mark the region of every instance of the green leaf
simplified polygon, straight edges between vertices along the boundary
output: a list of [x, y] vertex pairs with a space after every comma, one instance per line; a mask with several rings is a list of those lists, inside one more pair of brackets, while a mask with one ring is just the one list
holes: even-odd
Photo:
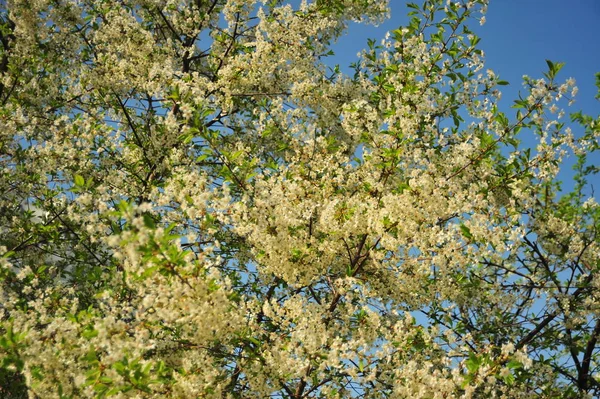
[[514, 384], [515, 380], [515, 377], [511, 374], [513, 373], [509, 373], [505, 375], [499, 375], [498, 377], [503, 380], [506, 384], [510, 386]]
[[348, 265], [346, 269], [346, 274], [348, 277], [352, 277], [354, 273], [353, 269], [351, 265]]
[[106, 392], [106, 396], [109, 397], [117, 394], [124, 390], [123, 387], [114, 387], [112, 388]]
[[473, 237], [472, 233], [471, 233], [469, 228], [464, 224], [460, 224], [460, 226], [459, 227], [464, 237], [469, 238], [467, 239], [472, 239]]
[[75, 185], [79, 187], [83, 187], [85, 184], [85, 180], [81, 175], [77, 174], [74, 177], [74, 181]]
[[519, 362], [515, 360], [512, 360], [508, 362], [507, 367], [512, 370], [513, 369], [517, 369], [522, 368], [522, 364]]
[[94, 338], [94, 337], [98, 336], [99, 332], [96, 330], [92, 328], [88, 328], [84, 330], [81, 335], [85, 338], [88, 339]]
[[94, 392], [98, 393], [99, 394], [105, 393], [108, 389], [108, 386], [100, 383], [101, 384], [95, 384], [93, 388]]
[[117, 362], [113, 364], [112, 367], [118, 373], [122, 375], [124, 372], [125, 374], [126, 369], [125, 365], [121, 362]]
[[101, 376], [103, 377], [100, 377], [99, 381], [106, 384], [109, 384], [113, 382], [112, 378], [105, 376]]
[[144, 213], [143, 216], [144, 225], [148, 228], [153, 229], [156, 227], [155, 224], [154, 220], [150, 214], [148, 213]]
[[555, 78], [556, 74], [564, 67], [565, 63], [554, 63], [550, 60], [546, 60], [549, 70], [547, 77], [551, 79], [551, 80]]
[[261, 346], [261, 342], [257, 339], [251, 336], [250, 336], [247, 338], [248, 340], [249, 341], [257, 346]]
[[469, 373], [473, 374], [477, 372], [482, 363], [482, 359], [478, 357], [475, 353], [471, 352], [468, 359], [466, 360], [465, 364]]

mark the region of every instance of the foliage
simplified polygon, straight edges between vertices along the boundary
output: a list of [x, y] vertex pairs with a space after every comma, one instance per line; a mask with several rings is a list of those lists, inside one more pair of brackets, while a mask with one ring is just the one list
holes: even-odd
[[[563, 64], [550, 62], [542, 79], [526, 78], [513, 116], [498, 110], [499, 86], [508, 84], [484, 67], [478, 39], [467, 24], [484, 16], [487, 0], [431, 1], [408, 5], [412, 20], [380, 42], [370, 40], [351, 78], [325, 64], [332, 45], [352, 21], [378, 23], [387, 16], [386, 2], [374, 0], [322, 0], [298, 2], [239, 0], [9, 0], [0, 4], [0, 390], [2, 397], [59, 398], [448, 398], [452, 397], [571, 398], [599, 395], [600, 275], [600, 208], [589, 191], [600, 132], [598, 118], [574, 112], [569, 124], [561, 107], [577, 93], [574, 80], [557, 80]], [[568, 155], [576, 159], [573, 183], [561, 186], [557, 176]]]

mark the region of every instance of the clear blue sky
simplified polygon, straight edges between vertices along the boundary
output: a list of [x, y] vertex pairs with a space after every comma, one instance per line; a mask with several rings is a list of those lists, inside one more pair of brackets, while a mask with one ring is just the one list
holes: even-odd
[[[510, 82], [509, 86], [500, 87], [503, 94], [501, 109], [509, 115], [514, 115], [514, 111], [509, 108], [522, 86], [522, 76], [540, 77], [547, 70], [546, 59], [567, 63], [558, 77], [560, 81], [572, 77], [576, 79], [579, 90], [575, 103], [567, 112], [582, 110], [587, 114], [596, 115], [600, 114], [600, 102], [594, 99], [597, 91], [595, 84], [595, 73], [600, 71], [600, 0], [490, 0], [485, 24], [481, 26], [474, 19], [469, 26], [481, 37], [480, 47], [485, 53], [486, 67], [495, 71], [502, 79]], [[340, 39], [335, 48], [336, 56], [330, 62], [339, 63], [342, 70], [349, 71], [343, 68], [356, 60], [356, 54], [365, 47], [367, 38], [381, 40], [387, 31], [408, 23], [406, 1], [402, 0], [390, 0], [391, 10], [391, 18], [378, 27], [355, 24], [351, 25], [348, 35]], [[600, 192], [600, 177], [595, 177], [594, 182], [596, 192]], [[600, 159], [589, 159], [590, 163], [600, 164]], [[410, 0], [420, 5], [421, 0]]]

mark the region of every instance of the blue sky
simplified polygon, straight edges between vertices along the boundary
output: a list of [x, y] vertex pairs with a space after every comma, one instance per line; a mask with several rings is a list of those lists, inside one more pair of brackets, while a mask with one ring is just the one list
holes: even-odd
[[[595, 73], [600, 71], [600, 0], [490, 0], [485, 24], [481, 27], [476, 20], [471, 21], [470, 27], [481, 37], [480, 47], [485, 53], [486, 68], [494, 70], [502, 79], [510, 82], [509, 86], [499, 87], [504, 94], [499, 107], [510, 116], [515, 114], [510, 108], [522, 87], [522, 76], [540, 77], [547, 70], [546, 59], [556, 62], [566, 62], [565, 66], [558, 76], [559, 82], [571, 77], [575, 78], [579, 89], [575, 104], [566, 113], [581, 110], [590, 115], [600, 115], [600, 102], [594, 99], [597, 92], [595, 85]], [[391, 10], [391, 18], [378, 27], [356, 24], [352, 24], [347, 35], [339, 40], [334, 48], [336, 56], [328, 62], [339, 63], [342, 70], [356, 59], [356, 54], [366, 46], [367, 37], [379, 41], [388, 31], [408, 23], [406, 1], [402, 0], [390, 0]], [[600, 177], [593, 180], [597, 193], [600, 189]], [[589, 159], [590, 163], [600, 164], [600, 160]], [[410, 0], [420, 5], [421, 0]], [[563, 180], [569, 179], [562, 175]]]
[[594, 84], [596, 72], [600, 72], [600, 44], [598, 30], [600, 19], [600, 0], [492, 0], [488, 10], [487, 23], [479, 30], [488, 66], [510, 82], [512, 87], [504, 90], [507, 100], [513, 89], [518, 89], [522, 74], [538, 77], [546, 68], [545, 59], [566, 63], [559, 77], [565, 78], [574, 77], [580, 90], [574, 108], [581, 109], [588, 113], [597, 114], [599, 110], [598, 103], [594, 98], [596, 91]]

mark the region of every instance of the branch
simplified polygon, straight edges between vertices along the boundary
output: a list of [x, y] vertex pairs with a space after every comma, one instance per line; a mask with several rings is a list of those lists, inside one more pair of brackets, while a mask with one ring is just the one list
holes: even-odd
[[[547, 316], [547, 317], [515, 345], [516, 351], [522, 348], [535, 338], [544, 328], [558, 316], [558, 311], [555, 311]], [[583, 285], [578, 288], [573, 294], [572, 298], [577, 298], [587, 287], [587, 286], [591, 281], [594, 275], [590, 273], [586, 278]]]
[[582, 362], [578, 377], [578, 385], [582, 391], [587, 391], [589, 387], [589, 379], [590, 381], [589, 371], [592, 358], [593, 352], [596, 347], [597, 341], [600, 334], [600, 319], [598, 319], [589, 341], [588, 341]]

